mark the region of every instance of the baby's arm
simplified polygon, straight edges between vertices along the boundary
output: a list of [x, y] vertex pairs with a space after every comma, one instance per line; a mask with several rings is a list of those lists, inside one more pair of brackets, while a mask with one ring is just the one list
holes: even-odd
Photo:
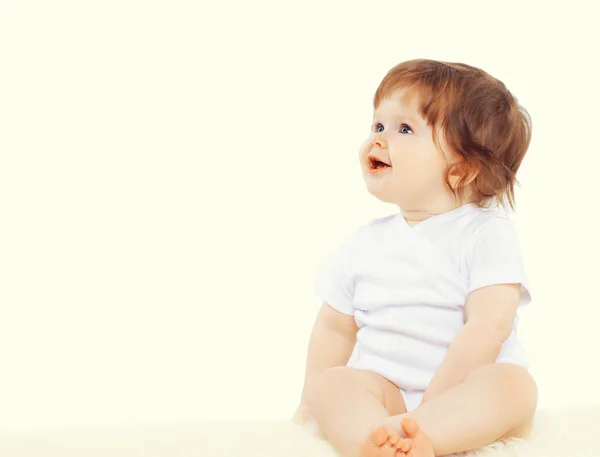
[[502, 349], [502, 345], [512, 331], [518, 307], [529, 303], [531, 298], [516, 232], [510, 218], [502, 216], [492, 218], [481, 227], [472, 239], [472, 247], [466, 244], [465, 258], [469, 275], [469, 291], [464, 308], [465, 324], [452, 343], [441, 366], [431, 381], [424, 395], [424, 402], [462, 382], [469, 373], [480, 366], [494, 363]]
[[423, 402], [429, 401], [434, 397], [461, 383], [470, 372], [483, 365], [495, 363], [504, 342], [510, 335], [519, 303], [521, 284], [501, 284], [481, 288], [470, 293], [465, 304], [465, 324], [452, 343], [442, 364], [434, 376], [426, 390], [423, 398]]
[[358, 329], [354, 316], [343, 314], [324, 302], [313, 325], [308, 347], [304, 385], [301, 398], [301, 404], [307, 405], [308, 394], [317, 376], [329, 368], [346, 365], [352, 353], [356, 340]]

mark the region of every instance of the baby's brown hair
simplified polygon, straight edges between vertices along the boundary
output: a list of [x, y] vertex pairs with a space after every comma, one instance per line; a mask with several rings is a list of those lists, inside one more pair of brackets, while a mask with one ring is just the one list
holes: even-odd
[[[469, 182], [474, 193], [474, 203], [483, 207], [496, 200], [502, 204], [507, 200], [513, 210], [515, 205], [514, 187], [517, 182], [516, 175], [531, 141], [531, 119], [528, 113], [519, 103], [502, 82], [480, 69], [463, 63], [445, 62], [426, 59], [415, 59], [400, 63], [387, 72], [376, 91], [373, 101], [374, 109], [378, 107], [381, 101], [400, 90], [403, 101], [410, 104], [416, 95], [419, 112], [433, 130], [433, 140], [439, 149], [438, 133], [442, 132], [443, 137], [451, 152], [459, 158], [459, 162], [448, 167], [446, 182], [454, 194], [462, 198]], [[454, 188], [449, 182], [452, 171], [459, 171], [459, 178]]]

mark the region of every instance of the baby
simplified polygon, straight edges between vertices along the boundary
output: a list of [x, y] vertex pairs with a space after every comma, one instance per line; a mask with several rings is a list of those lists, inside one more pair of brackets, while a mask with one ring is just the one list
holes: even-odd
[[531, 298], [516, 233], [505, 207], [514, 207], [514, 188], [517, 172], [531, 140], [531, 119], [503, 83], [478, 68], [463, 64], [420, 59], [403, 62], [388, 71], [375, 93], [373, 123], [369, 137], [360, 148], [359, 158], [367, 188], [374, 197], [398, 206], [399, 212], [366, 223], [353, 233], [317, 275], [316, 290], [323, 303], [311, 333], [301, 403], [293, 418], [300, 424], [312, 418], [343, 457], [431, 457], [475, 449], [507, 437], [527, 437], [537, 405], [537, 385], [528, 371], [527, 358], [516, 335], [517, 309], [529, 303]]

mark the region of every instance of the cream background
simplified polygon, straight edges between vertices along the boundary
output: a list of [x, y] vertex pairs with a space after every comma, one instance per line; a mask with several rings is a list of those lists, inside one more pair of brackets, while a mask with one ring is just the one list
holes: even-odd
[[600, 39], [589, 2], [402, 2], [159, 2], [109, 1], [97, 2], [0, 0], [0, 430], [69, 425], [116, 424], [207, 419], [285, 419], [293, 413], [301, 387], [308, 336], [319, 304], [313, 294], [313, 277], [319, 265], [358, 223], [395, 211], [366, 194], [359, 170], [356, 151], [369, 131], [373, 93], [387, 70], [402, 60], [422, 57], [473, 64], [502, 80], [533, 116], [533, 142], [521, 170], [515, 218], [535, 299], [522, 316], [521, 335], [529, 350], [543, 408], [600, 403], [597, 351], [600, 347], [598, 282], [599, 224], [594, 210], [599, 160], [597, 73], [594, 42]]

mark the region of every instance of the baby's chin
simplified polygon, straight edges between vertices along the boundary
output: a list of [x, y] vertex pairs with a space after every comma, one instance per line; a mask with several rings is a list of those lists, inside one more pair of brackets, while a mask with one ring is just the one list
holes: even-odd
[[382, 202], [392, 204], [400, 208], [404, 208], [414, 206], [414, 199], [409, 195], [404, 195], [396, 188], [390, 187], [392, 186], [379, 185], [379, 183], [366, 182], [366, 186], [368, 193]]

